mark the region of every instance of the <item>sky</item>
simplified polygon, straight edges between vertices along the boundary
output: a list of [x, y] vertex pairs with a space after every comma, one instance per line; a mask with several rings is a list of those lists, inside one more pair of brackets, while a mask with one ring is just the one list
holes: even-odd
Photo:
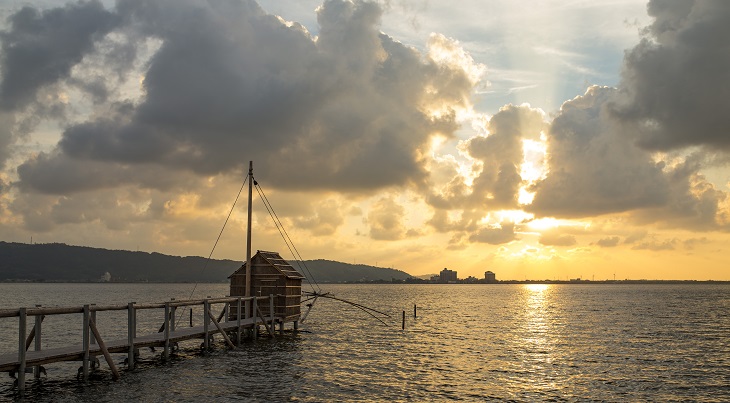
[[[414, 275], [432, 274], [446, 268], [481, 279], [489, 269], [500, 279], [663, 279], [730, 280], [730, 167], [730, 1], [458, 1], [420, 1], [198, 0], [36, 1], [6, 0], [0, 4], [0, 241], [59, 243], [180, 255], [209, 256], [253, 160], [255, 176], [302, 256], [400, 269]], [[212, 257], [245, 261], [246, 192], [235, 206]], [[254, 200], [252, 249], [275, 250], [292, 259], [258, 195]]]

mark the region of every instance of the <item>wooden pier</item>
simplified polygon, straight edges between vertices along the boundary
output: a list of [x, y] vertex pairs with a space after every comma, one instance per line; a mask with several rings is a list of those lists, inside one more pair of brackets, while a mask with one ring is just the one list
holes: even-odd
[[[36, 378], [40, 378], [42, 365], [66, 361], [82, 361], [79, 376], [84, 380], [88, 379], [91, 367], [96, 361], [96, 356], [103, 356], [109, 367], [115, 380], [119, 378], [119, 372], [110, 354], [125, 353], [128, 371], [134, 369], [139, 347], [162, 347], [162, 359], [167, 360], [178, 342], [195, 339], [203, 339], [202, 349], [208, 352], [214, 334], [220, 334], [230, 349], [240, 345], [245, 332], [251, 337], [256, 338], [258, 327], [262, 325], [271, 336], [275, 336], [275, 326], [278, 322], [281, 332], [285, 321], [294, 323], [294, 330], [298, 327], [298, 317], [294, 320], [278, 316], [274, 301], [279, 296], [273, 294], [267, 297], [232, 297], [191, 300], [172, 300], [164, 303], [138, 304], [131, 302], [126, 305], [103, 306], [87, 305], [80, 307], [41, 307], [0, 310], [0, 318], [18, 317], [18, 353], [0, 354], [0, 372], [14, 373], [17, 378], [17, 387], [20, 392], [24, 392], [26, 372], [32, 372]], [[55, 348], [42, 349], [43, 328], [42, 324], [45, 317], [51, 315], [78, 315], [82, 316], [81, 343]], [[127, 311], [127, 337], [122, 339], [104, 339], [96, 325], [97, 313], [106, 311]], [[138, 335], [137, 313], [142, 310], [165, 310], [161, 317], [162, 326], [153, 333]], [[180, 327], [176, 322], [176, 312], [179, 307], [202, 307], [203, 318], [201, 326], [192, 326], [192, 308], [190, 312], [190, 327]], [[212, 307], [223, 305], [223, 311], [216, 317]], [[28, 332], [29, 323], [33, 328]], [[35, 349], [28, 351], [32, 344]]]

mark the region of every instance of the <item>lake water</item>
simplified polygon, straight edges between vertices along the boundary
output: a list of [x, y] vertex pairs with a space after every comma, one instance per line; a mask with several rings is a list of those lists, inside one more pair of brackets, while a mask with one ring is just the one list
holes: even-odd
[[[220, 346], [208, 357], [197, 354], [193, 346], [165, 365], [148, 351], [141, 366], [114, 383], [103, 359], [99, 373], [87, 385], [74, 379], [78, 363], [48, 364], [48, 376], [39, 382], [28, 381], [27, 401], [84, 401], [93, 402], [146, 401], [194, 402], [209, 401], [489, 401], [730, 401], [730, 284], [688, 284], [496, 285], [323, 285], [322, 290], [391, 314], [386, 327], [353, 307], [331, 300], [319, 300], [297, 335], [274, 339], [262, 338], [232, 352]], [[42, 305], [120, 304], [189, 298], [192, 284], [0, 284], [3, 308]], [[65, 315], [64, 320], [44, 322], [44, 336], [50, 327], [79, 343], [81, 315]], [[17, 319], [0, 319], [0, 346], [4, 352], [17, 350]], [[126, 319], [107, 317], [100, 311], [98, 321], [102, 336], [125, 335]], [[226, 295], [227, 284], [198, 284], [194, 297]], [[11, 378], [0, 376], [0, 400], [16, 400]], [[139, 326], [152, 330], [161, 322], [160, 318], [142, 318]], [[401, 331], [401, 311], [407, 311], [406, 330]], [[413, 319], [413, 303], [418, 305], [418, 317]], [[46, 337], [43, 348], [51, 347], [53, 341]]]

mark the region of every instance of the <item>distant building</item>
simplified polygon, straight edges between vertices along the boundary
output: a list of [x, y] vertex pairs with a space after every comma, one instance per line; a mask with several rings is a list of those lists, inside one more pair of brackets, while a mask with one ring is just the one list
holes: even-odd
[[496, 281], [496, 274], [491, 271], [486, 271], [485, 274], [485, 282], [488, 283], [495, 283]]
[[440, 272], [439, 281], [441, 283], [457, 282], [457, 272], [446, 268], [445, 268]]

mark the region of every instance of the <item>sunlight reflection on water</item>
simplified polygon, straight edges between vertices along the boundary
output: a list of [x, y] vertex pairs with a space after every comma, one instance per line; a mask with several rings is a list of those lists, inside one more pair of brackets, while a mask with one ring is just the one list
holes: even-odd
[[[50, 371], [42, 386], [32, 385], [30, 398], [40, 401], [285, 401], [418, 401], [507, 399], [516, 401], [575, 400], [632, 401], [729, 401], [730, 393], [726, 387], [730, 374], [730, 347], [726, 341], [730, 330], [730, 285], [489, 285], [327, 285], [323, 287], [341, 297], [390, 313], [389, 327], [382, 326], [357, 309], [331, 301], [319, 301], [297, 336], [274, 340], [262, 339], [230, 353], [221, 348], [211, 356], [201, 357], [192, 351], [181, 355], [170, 364], [159, 364], [152, 360], [133, 373], [124, 373], [120, 382], [112, 383], [105, 369], [98, 380], [84, 386], [73, 381], [73, 372], [67, 369]], [[109, 288], [84, 287], [86, 300], [116, 303], [138, 298], [150, 289], [125, 284], [110, 295]], [[190, 285], [155, 285], [155, 295], [185, 297]], [[224, 295], [228, 287], [208, 284], [203, 295]], [[13, 396], [7, 378], [0, 380], [0, 399]], [[4, 342], [9, 336], [11, 348], [17, 344], [17, 326], [15, 331], [0, 330]], [[33, 285], [18, 288], [32, 304]], [[401, 311], [408, 314], [405, 332], [400, 329]], [[99, 319], [113, 332], [112, 319]], [[414, 303], [418, 304], [418, 318], [412, 317]]]

